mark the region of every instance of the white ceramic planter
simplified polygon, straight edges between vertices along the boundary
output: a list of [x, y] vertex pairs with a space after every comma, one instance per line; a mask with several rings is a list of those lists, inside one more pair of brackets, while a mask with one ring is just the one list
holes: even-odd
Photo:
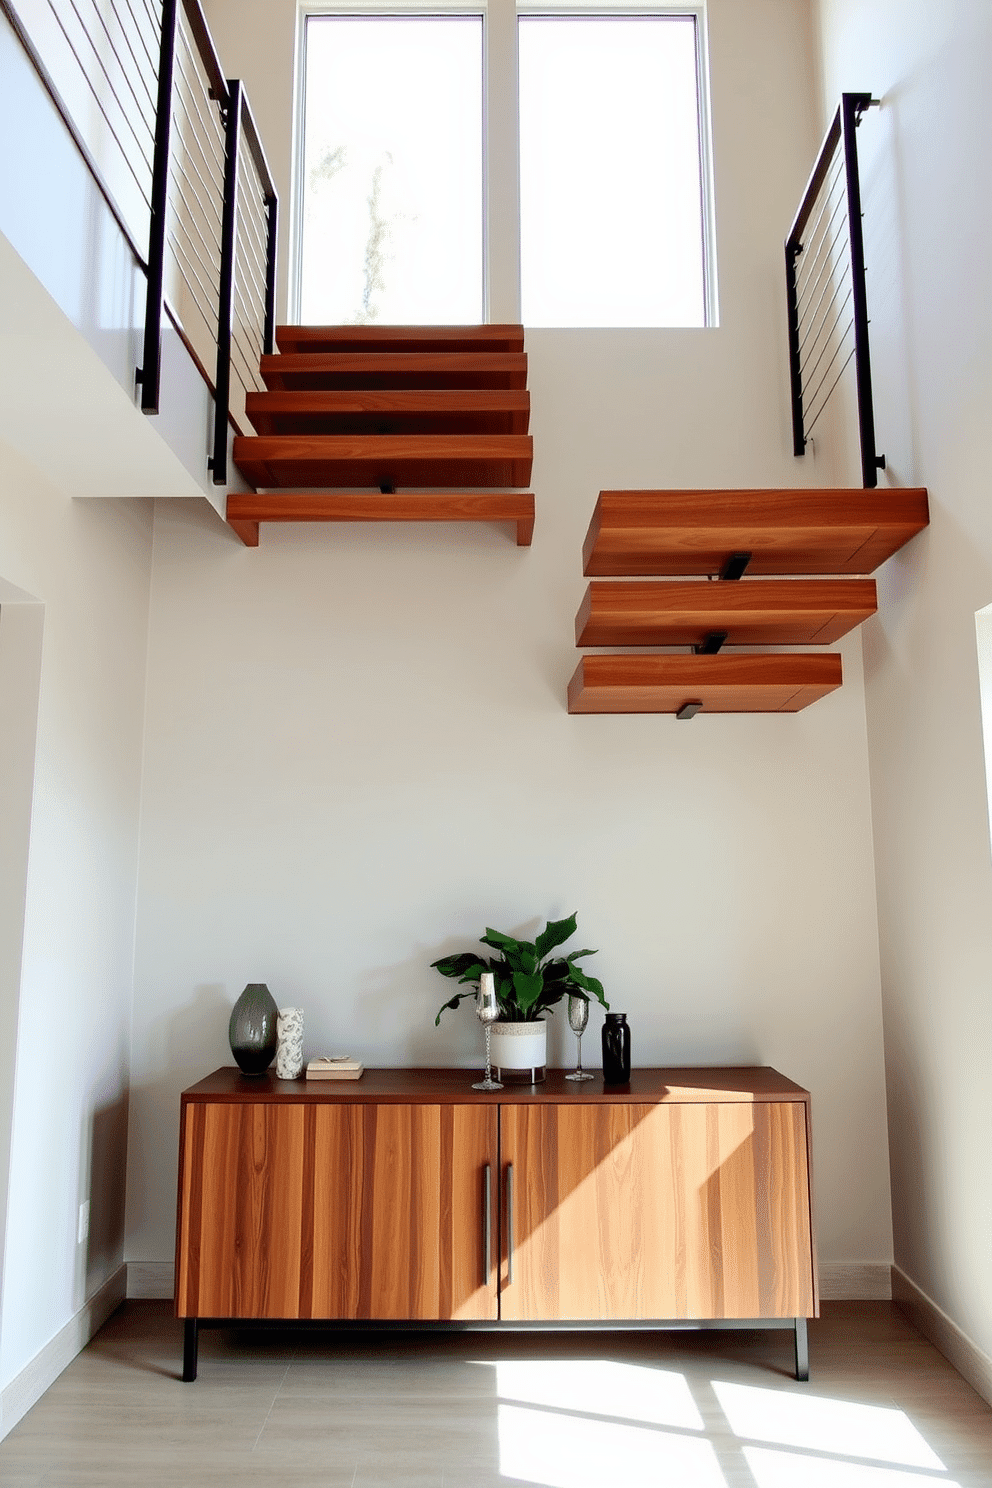
[[547, 1023], [540, 1020], [520, 1023], [497, 1021], [491, 1025], [491, 1058], [495, 1078], [504, 1084], [530, 1084], [545, 1080], [547, 1055]]

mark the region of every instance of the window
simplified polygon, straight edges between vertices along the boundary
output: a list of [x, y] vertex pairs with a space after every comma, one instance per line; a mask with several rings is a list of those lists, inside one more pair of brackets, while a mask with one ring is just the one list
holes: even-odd
[[[702, 327], [715, 320], [706, 177], [706, 110], [701, 16], [691, 4], [685, 12], [546, 13], [493, 10], [491, 46], [485, 46], [482, 13], [309, 14], [304, 25], [296, 308], [300, 321], [315, 323], [471, 323], [486, 320], [487, 253], [496, 319], [522, 319], [527, 326]], [[493, 178], [487, 187], [484, 153], [489, 153]], [[488, 242], [483, 198], [489, 190]]]
[[624, 15], [522, 16], [519, 21], [519, 75], [522, 307], [524, 324], [559, 326], [703, 326], [707, 321], [697, 30], [694, 16]]
[[301, 238], [298, 308], [302, 323], [472, 323], [484, 320], [482, 219], [482, 15], [419, 16], [308, 16], [305, 21]]

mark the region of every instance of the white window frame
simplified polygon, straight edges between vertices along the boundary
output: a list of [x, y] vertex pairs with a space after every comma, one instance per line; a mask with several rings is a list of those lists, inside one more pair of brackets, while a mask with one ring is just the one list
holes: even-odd
[[[661, 5], [644, 0], [614, 5], [598, 3], [542, 4], [535, 0], [480, 0], [475, 4], [443, 0], [387, 0], [348, 4], [348, 0], [299, 0], [297, 18], [293, 164], [289, 237], [290, 268], [289, 281], [290, 317], [298, 319], [301, 297], [303, 195], [303, 121], [305, 108], [307, 17], [324, 15], [357, 17], [481, 15], [483, 23], [482, 213], [483, 311], [486, 321], [519, 323], [521, 315], [518, 82], [517, 20], [522, 16], [673, 16], [695, 20], [699, 132], [704, 304], [704, 330], [719, 326], [708, 32], [705, 0], [684, 4]], [[499, 78], [492, 76], [498, 60], [502, 63]], [[661, 332], [683, 328], [651, 327]]]

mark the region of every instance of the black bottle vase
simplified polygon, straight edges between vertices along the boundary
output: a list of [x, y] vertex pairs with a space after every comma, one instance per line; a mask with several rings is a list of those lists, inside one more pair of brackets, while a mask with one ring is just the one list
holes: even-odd
[[245, 1075], [261, 1075], [268, 1067], [276, 1055], [278, 1007], [265, 984], [248, 984], [234, 1005], [229, 1024], [229, 1040], [235, 1060]]
[[624, 1013], [606, 1013], [602, 1032], [603, 1074], [604, 1084], [625, 1084], [629, 1082], [631, 1067], [631, 1053], [630, 1030]]

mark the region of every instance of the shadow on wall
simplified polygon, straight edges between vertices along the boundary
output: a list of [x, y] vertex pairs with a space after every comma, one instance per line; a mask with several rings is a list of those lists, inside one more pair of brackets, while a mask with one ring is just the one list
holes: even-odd
[[79, 1247], [79, 1282], [83, 1297], [90, 1297], [122, 1263], [124, 1243], [127, 1141], [129, 1100], [126, 1091], [115, 1100], [94, 1110], [86, 1137], [87, 1150], [82, 1154], [81, 1172], [85, 1175], [82, 1198], [89, 1201], [89, 1232], [86, 1245]]
[[[153, 1035], [154, 1043], [149, 1052], [149, 1064], [162, 1070], [161, 1076], [132, 1084], [128, 1150], [128, 1231], [131, 1235], [173, 1225], [178, 1171], [178, 1136], [181, 1092], [219, 1066], [233, 1064], [227, 1031], [234, 999], [224, 983], [197, 984], [192, 1000], [157, 1022]], [[128, 1254], [128, 1261], [163, 1258]]]

